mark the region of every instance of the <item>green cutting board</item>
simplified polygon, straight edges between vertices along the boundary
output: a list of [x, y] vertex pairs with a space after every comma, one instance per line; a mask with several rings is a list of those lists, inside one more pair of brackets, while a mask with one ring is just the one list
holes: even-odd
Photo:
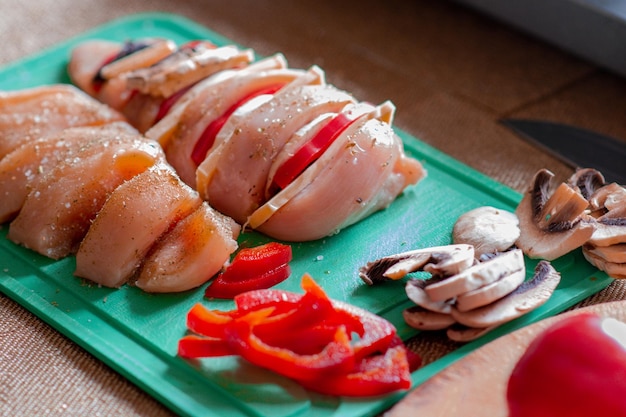
[[[203, 288], [174, 295], [151, 295], [129, 286], [118, 289], [103, 288], [72, 276], [76, 262], [73, 257], [54, 261], [15, 245], [6, 239], [8, 226], [0, 228], [0, 290], [180, 415], [218, 417], [225, 416], [366, 416], [378, 414], [399, 400], [403, 393], [373, 398], [350, 399], [319, 395], [306, 391], [291, 381], [231, 357], [188, 362], [176, 356], [178, 338], [185, 334], [185, 314], [198, 301], [212, 308], [231, 309], [231, 302], [203, 300]], [[310, 273], [332, 297], [364, 308], [391, 320], [405, 340], [417, 333], [404, 323], [400, 312], [411, 304], [406, 297], [403, 280], [369, 288], [358, 277], [359, 266], [383, 256], [418, 248], [450, 244], [452, 225], [462, 213], [479, 206], [488, 205], [512, 211], [521, 198], [519, 194], [398, 130], [409, 154], [422, 162], [428, 171], [428, 178], [409, 188], [388, 208], [333, 236], [313, 242], [293, 244], [292, 276], [278, 287], [300, 293], [300, 277], [306, 272]], [[206, 28], [179, 16], [166, 14], [141, 14], [114, 21], [43, 52], [0, 69], [0, 89], [12, 90], [52, 83], [69, 82], [66, 67], [71, 48], [90, 37], [120, 41], [147, 36], [161, 36], [180, 42], [201, 38], [223, 45], [231, 42]], [[587, 263], [578, 251], [552, 263], [562, 274], [562, 282], [548, 303], [537, 310], [496, 330], [413, 373], [413, 384], [417, 385], [467, 353], [490, 340], [536, 320], [558, 313], [609, 284], [610, 278]], [[244, 233], [239, 240], [242, 245], [262, 243], [269, 239], [255, 233]], [[530, 272], [536, 263], [527, 259], [527, 266]]]

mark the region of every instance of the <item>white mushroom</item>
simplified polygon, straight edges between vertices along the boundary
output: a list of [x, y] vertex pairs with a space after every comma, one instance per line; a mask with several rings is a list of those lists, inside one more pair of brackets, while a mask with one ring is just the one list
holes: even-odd
[[522, 251], [517, 249], [503, 253], [484, 262], [480, 262], [449, 278], [425, 287], [425, 291], [433, 301], [441, 301], [457, 297], [470, 291], [475, 290], [498, 280], [505, 276], [524, 269], [524, 261]]
[[602, 249], [606, 249], [611, 247], [597, 247], [594, 252], [587, 247], [583, 247], [583, 255], [587, 261], [602, 271], [606, 272], [611, 277], [615, 279], [626, 279], [626, 263], [622, 262], [613, 262], [604, 257], [603, 254]]
[[560, 275], [549, 262], [541, 260], [537, 265], [533, 278], [525, 282], [510, 294], [491, 304], [464, 313], [453, 307], [451, 314], [457, 322], [473, 328], [486, 328], [500, 325], [519, 317], [537, 308], [548, 301], [560, 281]]
[[531, 258], [539, 258], [549, 260], [555, 259], [581, 246], [588, 241], [595, 229], [595, 220], [584, 212], [589, 204], [582, 194], [566, 183], [560, 184], [554, 192], [550, 193], [549, 186], [554, 175], [549, 171], [544, 169], [539, 171], [535, 176], [533, 183], [522, 199], [516, 210], [516, 214], [520, 222], [520, 236], [515, 245], [523, 250], [525, 254]]
[[442, 330], [447, 328], [456, 322], [454, 318], [449, 314], [440, 313], [428, 310], [418, 306], [414, 306], [406, 309], [403, 312], [403, 318], [408, 325], [416, 329], [429, 331], [436, 330]]
[[452, 306], [455, 300], [453, 299], [438, 301], [432, 300], [425, 291], [424, 288], [434, 282], [439, 282], [445, 278], [438, 277], [434, 277], [429, 279], [414, 279], [407, 281], [405, 288], [406, 293], [409, 299], [419, 306], [430, 311], [445, 314], [450, 314]]
[[455, 307], [461, 312], [463, 312], [487, 305], [498, 300], [512, 292], [520, 286], [525, 281], [525, 268], [506, 275], [496, 281], [484, 286], [457, 296]]
[[483, 206], [469, 211], [460, 216], [454, 225], [452, 235], [454, 244], [469, 244], [474, 246], [476, 258], [487, 253], [502, 252], [513, 246], [520, 234], [519, 221], [516, 215], [510, 212], [489, 206]]
[[472, 341], [480, 337], [494, 329], [496, 326], [485, 328], [474, 328], [466, 326], [456, 323], [448, 328], [446, 332], [447, 337], [452, 341], [461, 342], [467, 342]]

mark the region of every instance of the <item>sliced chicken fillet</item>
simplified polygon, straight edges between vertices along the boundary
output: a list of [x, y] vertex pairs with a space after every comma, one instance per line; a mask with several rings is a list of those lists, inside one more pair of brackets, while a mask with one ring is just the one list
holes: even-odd
[[24, 143], [70, 127], [83, 126], [96, 126], [125, 120], [124, 116], [105, 105], [95, 100], [77, 88], [70, 85], [57, 84], [12, 92], [0, 92], [0, 159]]
[[185, 291], [202, 285], [220, 271], [232, 254], [238, 247], [236, 239], [240, 231], [240, 226], [231, 219], [212, 209], [207, 203], [203, 203], [197, 210], [176, 224], [173, 229], [157, 242], [141, 266], [135, 285], [145, 291], [161, 293]]
[[135, 272], [155, 242], [174, 225], [197, 209], [202, 202], [197, 192], [184, 184], [169, 166], [157, 166], [146, 171], [121, 185], [111, 195], [95, 218], [76, 255], [76, 275], [108, 287], [118, 287], [127, 282]]
[[113, 139], [103, 140], [72, 154], [34, 184], [25, 201], [19, 214], [9, 226], [8, 238], [50, 258], [58, 259], [75, 252], [90, 226], [92, 221], [108, 197], [119, 185], [164, 159], [162, 151], [156, 142], [136, 137], [126, 137], [114, 132]]

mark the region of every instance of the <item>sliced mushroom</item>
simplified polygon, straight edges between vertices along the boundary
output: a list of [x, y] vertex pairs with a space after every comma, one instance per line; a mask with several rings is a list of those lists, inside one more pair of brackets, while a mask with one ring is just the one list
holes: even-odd
[[619, 243], [608, 246], [594, 246], [590, 244], [583, 245], [583, 253], [587, 252], [594, 256], [601, 258], [608, 262], [615, 263], [626, 263], [626, 243]]
[[450, 299], [492, 283], [507, 275], [525, 268], [522, 250], [516, 249], [511, 251], [503, 253], [484, 262], [480, 262], [465, 270], [444, 280], [425, 287], [425, 291], [432, 300], [437, 301], [441, 301]]
[[454, 225], [452, 235], [454, 244], [469, 244], [474, 246], [476, 258], [487, 253], [502, 252], [513, 246], [520, 234], [519, 221], [516, 215], [510, 212], [489, 206], [483, 206], [469, 211], [460, 216]]
[[520, 222], [520, 236], [515, 245], [523, 250], [525, 254], [531, 258], [540, 258], [548, 260], [553, 260], [581, 246], [588, 241], [595, 229], [595, 220], [585, 213], [588, 203], [581, 193], [563, 182], [551, 195], [549, 188], [550, 182], [554, 175], [550, 171], [543, 169], [536, 174], [532, 185], [522, 199], [515, 212]]
[[456, 322], [454, 318], [449, 314], [440, 313], [431, 311], [418, 306], [414, 306], [406, 309], [403, 312], [403, 318], [408, 325], [419, 330], [442, 330], [447, 328]]
[[520, 286], [525, 281], [525, 269], [521, 269], [510, 274], [506, 275], [494, 282], [477, 289], [462, 294], [457, 297], [455, 305], [460, 312], [464, 312], [487, 305], [498, 300], [512, 292]]
[[605, 178], [598, 170], [591, 168], [580, 168], [568, 179], [567, 183], [572, 187], [577, 188], [583, 197], [588, 200], [596, 191], [605, 185]]
[[458, 322], [472, 328], [486, 328], [500, 325], [519, 317], [543, 305], [551, 296], [560, 281], [560, 275], [548, 261], [542, 260], [537, 265], [532, 279], [525, 282], [510, 294], [491, 304], [464, 313], [453, 307], [451, 315]]
[[586, 242], [594, 246], [608, 246], [622, 243], [626, 243], [626, 219], [622, 219], [600, 218], [596, 223], [594, 232]]
[[609, 261], [596, 253], [592, 253], [584, 247], [583, 250], [583, 255], [587, 261], [602, 271], [606, 272], [609, 276], [615, 279], [626, 279], [626, 263], [618, 263]]
[[398, 280], [410, 273], [422, 270], [435, 274], [445, 276], [453, 275], [471, 266], [474, 262], [474, 249], [472, 245], [460, 244], [456, 245], [441, 246], [415, 250], [385, 257], [368, 263], [359, 269], [359, 277], [369, 285], [389, 280]]
[[611, 183], [596, 190], [589, 198], [590, 207], [592, 211], [600, 211], [603, 215], [610, 211], [622, 211], [626, 202], [626, 189], [617, 183]]
[[439, 301], [433, 301], [425, 292], [424, 288], [432, 283], [441, 281], [442, 277], [434, 277], [430, 279], [414, 279], [407, 281], [405, 288], [408, 298], [419, 306], [430, 311], [445, 314], [450, 314], [452, 304], [454, 303], [454, 299]]
[[446, 334], [449, 339], [453, 341], [460, 342], [467, 342], [472, 341], [480, 337], [494, 329], [496, 327], [480, 328], [474, 328], [455, 323], [447, 329]]

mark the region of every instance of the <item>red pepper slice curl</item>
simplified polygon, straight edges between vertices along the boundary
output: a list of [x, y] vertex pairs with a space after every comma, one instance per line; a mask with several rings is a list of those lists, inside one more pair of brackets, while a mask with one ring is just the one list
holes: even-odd
[[212, 281], [205, 291], [205, 297], [209, 298], [232, 299], [237, 295], [251, 290], [266, 289], [274, 286], [288, 278], [291, 273], [289, 263], [292, 258], [292, 251], [291, 246], [275, 242], [271, 242], [257, 247], [241, 249], [235, 256], [229, 266]]

